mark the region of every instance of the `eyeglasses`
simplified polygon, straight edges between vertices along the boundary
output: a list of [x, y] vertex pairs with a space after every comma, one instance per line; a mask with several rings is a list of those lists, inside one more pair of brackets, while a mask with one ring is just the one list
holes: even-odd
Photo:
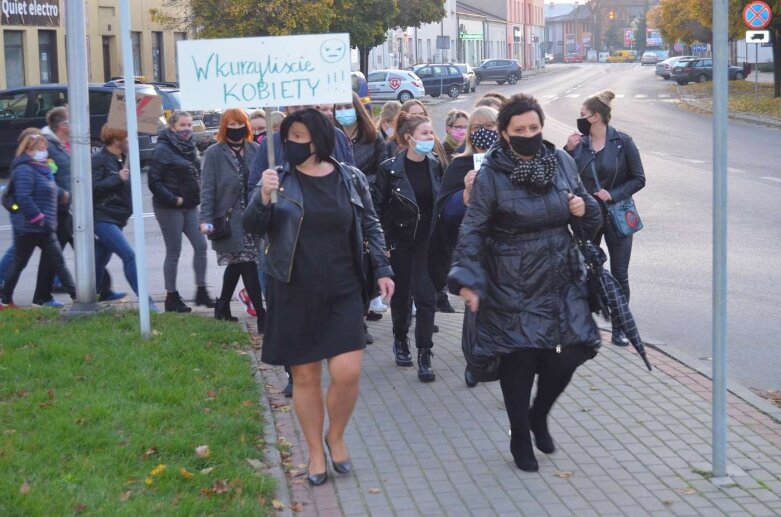
[[496, 128], [496, 123], [492, 121], [491, 121], [480, 124], [474, 124], [469, 128], [471, 132], [475, 132], [483, 128], [490, 130], [492, 130]]
[[467, 128], [467, 126], [462, 124], [458, 125], [454, 125], [448, 126], [454, 129], [462, 129], [466, 130]]

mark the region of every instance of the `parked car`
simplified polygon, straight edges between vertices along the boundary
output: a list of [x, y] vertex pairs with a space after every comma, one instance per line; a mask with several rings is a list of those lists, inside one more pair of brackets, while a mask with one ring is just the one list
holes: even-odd
[[366, 79], [363, 73], [359, 71], [351, 71], [352, 90], [357, 93], [361, 100], [364, 105], [371, 103], [371, 98], [369, 95], [368, 84]]
[[506, 82], [510, 84], [516, 84], [522, 77], [522, 69], [520, 64], [516, 60], [502, 59], [486, 59], [481, 62], [480, 65], [474, 68], [477, 84], [479, 84], [483, 81], [488, 80], [496, 81], [500, 85]]
[[554, 61], [554, 55], [550, 53], [545, 53], [545, 57], [544, 55], [545, 61], [547, 63], [553, 63]]
[[[18, 135], [28, 127], [44, 127], [46, 123], [46, 115], [51, 108], [67, 105], [67, 84], [47, 84], [27, 86], [0, 91], [0, 169], [7, 169], [12, 161], [18, 144]], [[107, 119], [113, 93], [117, 85], [109, 86], [88, 86], [90, 125], [90, 139], [94, 148], [100, 147], [100, 132]], [[151, 157], [157, 139], [156, 135], [139, 134], [138, 138], [141, 164], [145, 164]], [[136, 92], [155, 95], [157, 92], [154, 86], [145, 84], [135, 84]], [[163, 124], [161, 111], [161, 128]]]
[[669, 80], [673, 66], [682, 60], [687, 59], [693, 59], [693, 56], [676, 56], [665, 59], [661, 62], [656, 64], [655, 71], [655, 75], [659, 76], [666, 80]]
[[582, 63], [583, 59], [581, 55], [576, 53], [568, 53], [564, 58], [564, 63]]
[[[690, 82], [705, 82], [713, 79], [713, 66], [711, 58], [695, 58], [697, 59], [683, 60], [678, 62], [672, 69], [671, 78], [681, 85], [684, 85]], [[728, 76], [729, 80], [743, 80], [745, 76], [743, 67], [733, 66], [728, 66]]]
[[668, 50], [660, 49], [651, 50], [657, 55], [658, 61], [662, 61], [667, 59], [670, 57], [669, 52]]
[[607, 59], [607, 63], [629, 63], [635, 61], [637, 56], [635, 51], [629, 50], [619, 50], [613, 52]]
[[426, 64], [413, 66], [414, 73], [422, 80], [426, 94], [432, 97], [438, 97], [444, 93], [455, 99], [464, 90], [467, 81], [464, 73], [457, 66], [450, 64]]
[[377, 70], [370, 73], [367, 81], [369, 94], [373, 100], [398, 100], [403, 103], [411, 99], [425, 96], [426, 92], [423, 86], [421, 79], [412, 71], [400, 70]]
[[647, 64], [651, 65], [655, 65], [659, 60], [658, 56], [655, 52], [651, 51], [645, 51], [641, 57], [641, 67]]
[[455, 66], [465, 74], [466, 78], [466, 84], [464, 88], [463, 93], [475, 92], [476, 88], [476, 76], [473, 69], [470, 65], [466, 64], [462, 64], [456, 63]]

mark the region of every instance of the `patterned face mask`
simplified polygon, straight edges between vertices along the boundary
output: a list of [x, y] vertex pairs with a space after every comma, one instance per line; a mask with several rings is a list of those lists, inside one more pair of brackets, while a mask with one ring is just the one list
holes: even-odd
[[482, 128], [477, 131], [471, 133], [470, 136], [472, 144], [479, 149], [487, 150], [498, 140], [498, 131]]

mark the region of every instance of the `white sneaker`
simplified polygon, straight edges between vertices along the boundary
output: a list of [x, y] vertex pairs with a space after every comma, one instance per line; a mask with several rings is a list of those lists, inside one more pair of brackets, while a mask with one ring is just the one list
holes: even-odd
[[411, 317], [415, 317], [416, 315], [417, 309], [416, 311], [416, 306], [413, 301], [411, 311]]
[[371, 300], [369, 310], [376, 313], [384, 313], [388, 311], [388, 307], [382, 302], [382, 297], [377, 297]]

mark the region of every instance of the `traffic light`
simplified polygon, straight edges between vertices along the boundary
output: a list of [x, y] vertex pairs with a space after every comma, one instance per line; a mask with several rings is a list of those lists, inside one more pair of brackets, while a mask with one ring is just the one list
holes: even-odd
[[608, 17], [611, 21], [615, 19], [615, 12], [611, 10], [609, 13]]

